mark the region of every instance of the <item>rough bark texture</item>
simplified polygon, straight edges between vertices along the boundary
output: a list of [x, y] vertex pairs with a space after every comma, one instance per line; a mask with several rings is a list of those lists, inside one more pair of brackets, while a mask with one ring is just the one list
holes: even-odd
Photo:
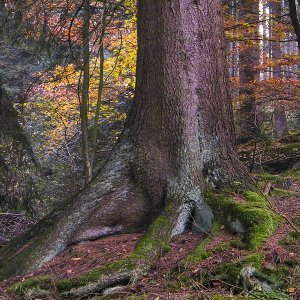
[[[241, 46], [245, 47], [240, 52], [239, 58], [240, 62], [239, 70], [241, 87], [239, 92], [240, 98], [240, 107], [237, 114], [238, 132], [237, 131], [238, 143], [244, 143], [253, 140], [259, 135], [259, 128], [257, 122], [255, 91], [254, 82], [259, 79], [259, 73], [256, 69], [259, 63], [259, 54], [260, 56], [259, 43], [256, 41], [247, 41]], [[258, 30], [259, 20], [259, 2], [250, 0], [241, 0], [239, 3], [240, 13], [239, 13], [241, 21], [253, 24], [251, 30], [249, 30], [249, 34], [245, 33], [245, 39], [257, 38], [259, 34]]]
[[0, 256], [5, 257], [0, 268], [0, 277], [4, 277], [36, 268], [51, 259], [70, 244], [89, 239], [93, 239], [112, 234], [140, 230], [147, 227], [169, 202], [173, 202], [174, 207], [169, 217], [172, 224], [172, 231], [167, 235], [174, 235], [184, 231], [192, 210], [197, 207], [200, 218], [209, 218], [211, 213], [205, 205], [202, 192], [205, 186], [219, 188], [241, 174], [243, 169], [237, 159], [234, 147], [234, 133], [232, 111], [227, 80], [227, 67], [225, 63], [225, 48], [221, 10], [221, 1], [176, 0], [172, 1], [150, 0], [139, 0], [138, 5], [138, 53], [136, 99], [128, 117], [122, 136], [105, 166], [87, 188], [52, 212], [27, 234], [1, 249]]

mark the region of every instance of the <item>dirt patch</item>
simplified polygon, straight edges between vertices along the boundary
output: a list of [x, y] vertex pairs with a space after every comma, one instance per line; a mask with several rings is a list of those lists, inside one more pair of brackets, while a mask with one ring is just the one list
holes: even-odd
[[289, 217], [289, 219], [293, 220], [295, 218], [300, 217], [300, 199], [298, 198], [282, 198], [276, 197], [278, 198], [273, 198], [271, 201], [273, 207], [276, 208], [277, 211]]
[[286, 224], [284, 224], [275, 231], [274, 233], [264, 246], [263, 251], [265, 255], [265, 264], [267, 265], [273, 263], [282, 262], [286, 261], [290, 259], [296, 259], [300, 260], [300, 247], [297, 247], [299, 251], [293, 252], [292, 252], [288, 250], [280, 244], [280, 240], [281, 241], [287, 236], [289, 232], [293, 231], [293, 229], [290, 225]]
[[199, 234], [191, 232], [186, 233], [175, 237], [171, 244], [171, 250], [165, 255], [161, 257], [158, 261], [155, 266], [155, 272], [153, 272], [154, 277], [159, 273], [170, 271], [177, 267], [179, 262], [187, 256], [196, 248], [199, 243], [205, 236], [204, 234]]

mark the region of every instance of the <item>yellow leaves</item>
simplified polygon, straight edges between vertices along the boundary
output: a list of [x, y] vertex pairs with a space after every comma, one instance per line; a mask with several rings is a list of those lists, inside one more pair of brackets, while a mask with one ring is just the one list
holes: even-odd
[[79, 261], [83, 258], [75, 257], [70, 259], [73, 261]]
[[[30, 119], [30, 121], [40, 126], [39, 136], [43, 141], [43, 146], [46, 151], [50, 152], [63, 145], [67, 141], [71, 140], [77, 134], [80, 127], [79, 106], [80, 84], [82, 84], [80, 68], [74, 64], [68, 64], [66, 65], [58, 65], [50, 72], [43, 75], [41, 79], [43, 82], [36, 86], [31, 93], [32, 100], [29, 106], [25, 108]], [[103, 40], [105, 50], [104, 73], [104, 85], [100, 113], [100, 122], [107, 121], [105, 122], [123, 121], [127, 115], [116, 108], [119, 103], [120, 96], [133, 97], [133, 92], [135, 83], [137, 45], [136, 22], [136, 0], [125, 0], [124, 4], [127, 12], [127, 19], [122, 21], [122, 26], [119, 25], [120, 20], [116, 20], [116, 26], [109, 26]], [[100, 61], [95, 52], [91, 53], [90, 70], [90, 97], [88, 117], [92, 126], [98, 99]], [[75, 23], [71, 35], [76, 35], [76, 29], [80, 25]], [[112, 135], [117, 138], [120, 132], [113, 132]], [[59, 38], [63, 38], [66, 33], [62, 32]], [[51, 22], [56, 20], [53, 16]]]
[[287, 287], [287, 292], [290, 293], [295, 293], [296, 289], [293, 287], [289, 287], [288, 289]]

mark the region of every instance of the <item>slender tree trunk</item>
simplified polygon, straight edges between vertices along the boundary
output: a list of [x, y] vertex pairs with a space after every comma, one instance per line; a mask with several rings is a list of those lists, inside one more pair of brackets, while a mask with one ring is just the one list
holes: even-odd
[[[284, 105], [280, 100], [277, 100], [275, 95], [274, 103], [273, 128], [273, 134], [275, 138], [281, 138], [285, 136], [288, 132], [286, 113]], [[279, 42], [272, 42], [272, 46], [271, 50], [272, 54], [272, 59], [276, 60], [281, 57], [281, 47]], [[270, 4], [271, 10], [271, 14], [276, 17], [280, 16], [282, 12], [281, 2], [275, 2]], [[280, 65], [276, 65], [273, 69], [273, 78], [281, 79], [281, 69]], [[276, 33], [271, 27], [271, 37], [276, 40]], [[273, 21], [273, 29], [276, 24], [276, 21]]]
[[4, 0], [0, 0], [0, 40], [2, 40], [4, 36], [4, 31], [6, 30], [4, 30], [6, 15], [5, 1]]
[[87, 184], [91, 181], [92, 177], [92, 168], [90, 158], [89, 150], [88, 129], [88, 121], [89, 99], [89, 95], [90, 73], [90, 53], [89, 44], [90, 40], [89, 35], [90, 11], [90, 0], [84, 0], [84, 16], [82, 32], [83, 46], [82, 44], [83, 52], [83, 72], [82, 95], [80, 105], [80, 118], [81, 122], [82, 144], [82, 153], [84, 168], [84, 172], [85, 184]]
[[299, 52], [300, 50], [300, 26], [297, 9], [297, 5], [296, 0], [288, 0], [289, 8], [289, 13], [293, 28], [295, 33], [298, 46]]
[[161, 228], [161, 236], [173, 236], [184, 231], [190, 218], [192, 211], [196, 210], [198, 217], [211, 221], [213, 212], [205, 204], [203, 191], [207, 189], [220, 188], [236, 179], [240, 180], [244, 175], [244, 169], [238, 161], [234, 145], [235, 140], [231, 102], [228, 85], [228, 71], [226, 63], [221, 0], [192, 1], [188, 0], [163, 1], [159, 0], [139, 0], [138, 5], [138, 49], [136, 99], [130, 112], [121, 137], [105, 166], [87, 188], [49, 214], [27, 234], [3, 247], [0, 251], [0, 256], [6, 257], [1, 266], [0, 277], [4, 277], [38, 267], [52, 258], [72, 243], [123, 232], [130, 232], [147, 228], [152, 221], [163, 209], [166, 205], [172, 204], [173, 209], [168, 216], [172, 230]]
[[24, 7], [24, 2], [20, 0], [15, 0], [14, 3], [14, 9], [13, 14], [14, 12], [13, 19], [13, 28], [12, 36], [14, 41], [18, 42], [18, 39], [23, 37], [23, 12], [22, 8]]
[[106, 8], [106, 1], [103, 2], [104, 9], [102, 17], [102, 27], [99, 39], [100, 43], [99, 50], [99, 58], [100, 62], [99, 71], [99, 78], [98, 91], [96, 107], [95, 115], [94, 120], [94, 124], [92, 132], [91, 153], [90, 157], [91, 163], [91, 170], [93, 170], [93, 168], [97, 147], [98, 136], [99, 128], [100, 113], [103, 95], [104, 85], [104, 58], [105, 60], [104, 53], [104, 37], [106, 29], [106, 17], [107, 12], [105, 6]]
[[[237, 135], [239, 143], [244, 143], [256, 139], [259, 134], [259, 127], [257, 123], [256, 108], [255, 89], [254, 85], [256, 80], [259, 80], [259, 71], [255, 68], [259, 65], [260, 53], [259, 43], [256, 41], [246, 40], [246, 43], [241, 45], [245, 48], [240, 51], [240, 55], [239, 59], [240, 63], [239, 69], [240, 79], [240, 107], [237, 114]], [[245, 33], [245, 39], [250, 38], [257, 38], [259, 35], [258, 29], [259, 15], [259, 1], [241, 0], [239, 5], [240, 13], [240, 20], [244, 22], [253, 23], [252, 28], [255, 28], [254, 33], [252, 29], [249, 34]]]
[[297, 130], [300, 130], [300, 113], [299, 108], [295, 115], [295, 126]]

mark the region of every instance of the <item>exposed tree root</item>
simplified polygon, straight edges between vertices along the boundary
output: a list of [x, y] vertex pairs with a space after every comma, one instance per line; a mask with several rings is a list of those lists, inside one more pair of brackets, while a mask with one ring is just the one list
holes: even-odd
[[[107, 265], [97, 270], [93, 270], [93, 274], [88, 274], [73, 280], [64, 280], [52, 281], [50, 285], [48, 277], [43, 284], [38, 284], [43, 294], [48, 289], [53, 289], [53, 283], [61, 298], [66, 298], [79, 297], [101, 292], [103, 289], [124, 283], [132, 282], [136, 282], [144, 275], [149, 272], [156, 262], [162, 255], [170, 250], [170, 242], [174, 234], [174, 229], [179, 228], [186, 228], [188, 220], [186, 216], [193, 206], [193, 203], [182, 205], [182, 202], [172, 200], [167, 205], [160, 216], [159, 215], [149, 228], [146, 234], [141, 238], [132, 254], [125, 259]], [[270, 212], [264, 199], [254, 192], [244, 192], [245, 203], [238, 203], [233, 200], [228, 192], [225, 191], [221, 193], [207, 193], [205, 198], [207, 202], [216, 212], [215, 219], [231, 228], [235, 226], [239, 227], [240, 223], [244, 232], [240, 232], [244, 237], [241, 239], [248, 244], [249, 249], [258, 249], [274, 230], [276, 226], [276, 217]], [[206, 252], [206, 240], [204, 240], [194, 252], [190, 254], [194, 263], [209, 256], [209, 252]], [[26, 294], [26, 290], [34, 289], [34, 285], [29, 285], [25, 282], [18, 283], [9, 289], [13, 292], [21, 292]], [[241, 267], [235, 275], [235, 278], [238, 278]], [[36, 290], [34, 295], [39, 297], [38, 290]], [[248, 266], [243, 264], [242, 267]]]
[[99, 280], [82, 287], [75, 289], [73, 289], [67, 292], [62, 293], [61, 296], [63, 298], [77, 298], [93, 294], [98, 293], [104, 289], [109, 287], [114, 286], [121, 284], [127, 284], [131, 279], [133, 275], [132, 272], [128, 271], [123, 271], [125, 272], [117, 272], [110, 276], [105, 276]]

